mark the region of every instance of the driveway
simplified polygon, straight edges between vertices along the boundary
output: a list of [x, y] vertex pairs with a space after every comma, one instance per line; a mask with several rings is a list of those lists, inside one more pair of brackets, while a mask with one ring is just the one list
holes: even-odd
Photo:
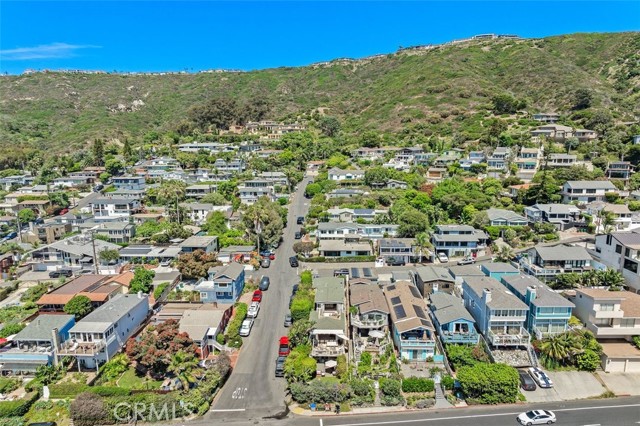
[[286, 383], [284, 378], [276, 378], [274, 374], [279, 336], [287, 335], [288, 329], [283, 326], [285, 314], [288, 310], [288, 306], [292, 286], [299, 281], [298, 276], [305, 266], [302, 262], [299, 268], [291, 268], [288, 262], [289, 257], [293, 256], [294, 233], [300, 228], [296, 223], [296, 216], [305, 216], [308, 210], [309, 200], [304, 198], [304, 190], [310, 179], [306, 177], [299, 185], [289, 206], [288, 221], [289, 226], [283, 230], [283, 242], [276, 251], [276, 257], [270, 267], [258, 271], [258, 276], [264, 275], [269, 276], [271, 283], [270, 288], [264, 293], [260, 311], [250, 335], [244, 340], [237, 363], [229, 379], [216, 398], [206, 419], [211, 424], [218, 424], [223, 418], [239, 420], [257, 418], [285, 411], [284, 396]]
[[18, 278], [18, 281], [23, 282], [34, 282], [38, 283], [47, 281], [48, 282], [57, 282], [58, 279], [53, 279], [49, 277], [49, 271], [27, 271]]
[[610, 373], [598, 372], [597, 374], [607, 387], [610, 390], [617, 395], [640, 395], [640, 373]]
[[24, 282], [20, 283], [18, 289], [10, 294], [6, 299], [0, 301], [0, 308], [9, 306], [20, 303], [20, 299], [23, 294], [30, 288], [35, 286], [38, 284], [35, 282]]
[[547, 372], [554, 383], [554, 387], [550, 389], [543, 389], [539, 388], [531, 392], [522, 391], [528, 402], [547, 402], [572, 400], [589, 398], [599, 396], [607, 390], [600, 382], [594, 374], [588, 372], [574, 371], [568, 371]]

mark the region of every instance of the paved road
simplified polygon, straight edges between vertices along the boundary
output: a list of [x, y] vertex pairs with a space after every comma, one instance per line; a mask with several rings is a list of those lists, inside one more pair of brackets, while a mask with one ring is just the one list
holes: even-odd
[[214, 422], [223, 419], [236, 419], [245, 421], [251, 418], [273, 415], [285, 410], [284, 398], [285, 380], [274, 376], [275, 362], [277, 355], [279, 337], [288, 334], [283, 324], [285, 314], [288, 310], [288, 305], [292, 287], [298, 280], [299, 271], [289, 265], [288, 258], [293, 255], [294, 232], [301, 226], [296, 224], [296, 217], [307, 215], [309, 200], [304, 198], [304, 189], [310, 179], [306, 179], [300, 183], [289, 207], [288, 226], [284, 229], [283, 242], [276, 252], [276, 258], [271, 264], [270, 268], [261, 270], [261, 275], [269, 275], [271, 283], [269, 290], [265, 292], [259, 314], [249, 337], [244, 339], [244, 343], [237, 363], [232, 374], [213, 404], [211, 411], [206, 418]]
[[[247, 424], [276, 426], [392, 426], [396, 425], [413, 426], [513, 426], [518, 424], [515, 419], [518, 414], [531, 409], [548, 409], [554, 411], [558, 419], [557, 426], [634, 426], [640, 423], [640, 397], [571, 401], [558, 403], [499, 406], [482, 406], [434, 411], [429, 410], [425, 411], [385, 413], [372, 415], [332, 415], [320, 417], [289, 416], [283, 419], [274, 419], [256, 416], [249, 422], [245, 420], [225, 420], [225, 423], [241, 425]], [[199, 418], [185, 424], [191, 426], [220, 424], [220, 418], [214, 419]]]

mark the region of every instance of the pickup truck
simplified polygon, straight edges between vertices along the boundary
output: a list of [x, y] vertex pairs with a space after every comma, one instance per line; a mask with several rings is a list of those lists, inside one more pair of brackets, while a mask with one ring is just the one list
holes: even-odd
[[471, 257], [465, 257], [457, 262], [457, 265], [464, 265], [473, 264], [476, 262], [475, 258]]

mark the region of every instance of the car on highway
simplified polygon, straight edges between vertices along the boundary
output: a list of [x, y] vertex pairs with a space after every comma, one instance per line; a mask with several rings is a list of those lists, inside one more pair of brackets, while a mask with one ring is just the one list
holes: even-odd
[[284, 367], [286, 359], [286, 357], [284, 356], [278, 356], [276, 360], [275, 375], [275, 377], [284, 377]]
[[258, 315], [260, 308], [260, 303], [258, 302], [252, 302], [247, 312], [247, 317], [250, 318], [256, 318]]
[[302, 233], [300, 231], [296, 231], [294, 235], [294, 238], [297, 240], [302, 238]]
[[553, 388], [553, 382], [550, 378], [544, 371], [539, 368], [535, 367], [530, 367], [528, 370], [530, 374], [540, 388]]
[[263, 295], [261, 289], [256, 289], [258, 290], [255, 290], [252, 296], [252, 302], [256, 302], [260, 303], [262, 300]]
[[387, 259], [386, 262], [388, 266], [403, 266], [406, 264], [405, 263], [404, 259], [400, 258], [397, 258], [391, 257]]
[[282, 336], [279, 340], [279, 348], [278, 355], [281, 356], [285, 357], [289, 355], [290, 351], [289, 342], [289, 340], [287, 336]]
[[537, 387], [535, 382], [526, 370], [518, 370], [520, 381], [521, 388], [526, 391], [534, 391], [538, 388]]
[[556, 418], [555, 414], [551, 411], [545, 410], [532, 410], [527, 412], [521, 413], [517, 418], [518, 423], [525, 426], [537, 425], [548, 424], [548, 425], [556, 422]]
[[58, 278], [63, 276], [66, 277], [70, 277], [73, 275], [73, 271], [70, 269], [63, 269], [65, 268], [57, 270], [51, 271], [49, 273], [49, 277], [52, 278]]
[[284, 326], [286, 327], [290, 327], [292, 324], [292, 319], [291, 314], [287, 313], [288, 314], [285, 314], [284, 322]]
[[263, 291], [268, 290], [268, 289], [270, 285], [270, 278], [267, 276], [263, 276], [259, 284], [259, 290]]
[[254, 321], [253, 319], [245, 319], [242, 323], [239, 333], [240, 336], [245, 337], [249, 336], [250, 333], [253, 325]]
[[296, 256], [293, 256], [289, 258], [289, 262], [291, 267], [298, 267], [299, 265], [298, 260]]
[[438, 260], [442, 263], [448, 263], [449, 261], [448, 257], [445, 253], [441, 252], [440, 251], [437, 255]]
[[269, 257], [263, 257], [260, 266], [263, 268], [269, 268], [271, 263], [271, 259], [270, 261]]
[[297, 220], [296, 223], [300, 225], [304, 224], [304, 218], [303, 216], [299, 216], [298, 218], [297, 216]]
[[468, 256], [462, 259], [457, 262], [457, 265], [466, 265], [473, 264], [476, 262], [475, 258], [471, 257], [472, 256]]

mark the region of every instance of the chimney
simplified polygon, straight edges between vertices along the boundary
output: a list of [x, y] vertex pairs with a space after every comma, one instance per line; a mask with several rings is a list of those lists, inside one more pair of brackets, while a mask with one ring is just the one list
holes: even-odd
[[56, 367], [58, 365], [58, 361], [57, 352], [60, 346], [59, 336], [59, 332], [58, 328], [53, 328], [52, 331], [53, 353], [54, 351], [53, 362]]
[[486, 288], [484, 290], [483, 288], [482, 298], [485, 304], [485, 305], [492, 300], [491, 294], [491, 290], [490, 290]]
[[142, 291], [138, 291], [138, 293], [137, 294], [139, 299], [142, 299], [143, 297], [143, 293]]
[[536, 288], [533, 286], [528, 286], [526, 290], [525, 301], [526, 299], [527, 304], [531, 303], [536, 297]]

